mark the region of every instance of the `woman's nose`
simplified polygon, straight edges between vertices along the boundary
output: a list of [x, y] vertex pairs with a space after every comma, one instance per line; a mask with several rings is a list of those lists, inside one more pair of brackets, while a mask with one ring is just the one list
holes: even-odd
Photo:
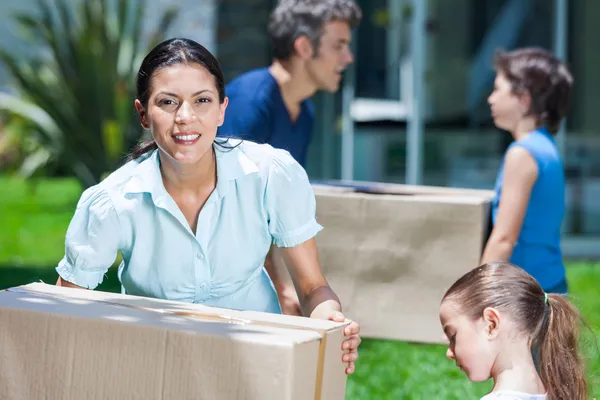
[[185, 123], [190, 121], [194, 115], [194, 112], [191, 106], [186, 102], [184, 102], [179, 109], [177, 113], [176, 120], [181, 123]]

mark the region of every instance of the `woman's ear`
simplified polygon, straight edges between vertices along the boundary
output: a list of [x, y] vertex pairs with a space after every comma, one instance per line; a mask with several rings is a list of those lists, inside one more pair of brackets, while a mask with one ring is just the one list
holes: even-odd
[[482, 317], [486, 331], [486, 334], [490, 340], [494, 339], [498, 336], [499, 332], [500, 322], [501, 320], [499, 311], [497, 309], [490, 307], [486, 307], [483, 312]]
[[136, 99], [134, 104], [140, 119], [140, 123], [143, 129], [150, 129], [150, 126], [147, 118], [147, 114], [143, 107], [141, 103], [138, 99]]
[[222, 126], [224, 122], [226, 109], [228, 104], [228, 97], [225, 97], [223, 102], [220, 106], [219, 118], [218, 125], [220, 127]]

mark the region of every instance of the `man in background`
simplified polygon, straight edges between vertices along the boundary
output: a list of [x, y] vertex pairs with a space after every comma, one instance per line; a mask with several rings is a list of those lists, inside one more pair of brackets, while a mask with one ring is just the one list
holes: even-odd
[[343, 72], [354, 59], [350, 50], [351, 28], [357, 25], [362, 17], [362, 12], [354, 0], [282, 0], [271, 14], [268, 29], [274, 55], [274, 59], [270, 66], [253, 70], [241, 75], [227, 85], [226, 90], [229, 103], [224, 123], [219, 130], [219, 135], [239, 137], [261, 143], [269, 143], [274, 147], [287, 150], [302, 166], [306, 167], [306, 157], [311, 137], [314, 117], [314, 112], [310, 97], [319, 90], [335, 93], [339, 88]]
[[[350, 49], [351, 29], [359, 24], [362, 18], [362, 11], [354, 0], [282, 0], [271, 14], [268, 27], [274, 58], [270, 66], [253, 70], [241, 75], [226, 86], [226, 91], [229, 101], [224, 123], [219, 129], [218, 136], [237, 137], [260, 143], [267, 143], [276, 148], [287, 150], [305, 169], [307, 154], [313, 129], [314, 111], [310, 97], [319, 90], [334, 93], [338, 91], [343, 72], [354, 59]], [[284, 314], [302, 315], [296, 292], [274, 245], [265, 262], [265, 267], [275, 286]]]

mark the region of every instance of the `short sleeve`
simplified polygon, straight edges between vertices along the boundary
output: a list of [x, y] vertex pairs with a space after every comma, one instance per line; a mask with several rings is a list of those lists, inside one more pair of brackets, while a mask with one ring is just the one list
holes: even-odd
[[63, 279], [76, 285], [93, 290], [102, 282], [104, 275], [116, 259], [119, 246], [120, 228], [117, 213], [111, 200], [106, 192], [95, 185], [84, 192], [79, 201], [74, 215], [67, 230], [65, 245], [65, 253], [56, 270]]
[[267, 181], [266, 196], [267, 209], [269, 220], [269, 230], [275, 244], [279, 247], [294, 247], [314, 237], [323, 228], [316, 222], [316, 203], [315, 196], [305, 171], [301, 166], [287, 151], [275, 150]]

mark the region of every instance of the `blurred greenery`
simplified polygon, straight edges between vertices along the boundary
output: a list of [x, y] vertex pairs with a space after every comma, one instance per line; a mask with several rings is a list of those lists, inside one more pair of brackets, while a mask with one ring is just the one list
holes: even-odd
[[[47, 283], [55, 283], [57, 276], [54, 268], [63, 255], [64, 247], [64, 236], [82, 189], [81, 185], [73, 179], [43, 179], [35, 186], [24, 180], [0, 176], [0, 221], [4, 222], [0, 233], [0, 289], [42, 280]], [[347, 399], [398, 399], [423, 400], [440, 399], [451, 400], [478, 399], [491, 388], [491, 382], [473, 384], [445, 356], [446, 348], [442, 346], [380, 340], [364, 339], [360, 349], [360, 357], [355, 374], [348, 379]], [[600, 354], [596, 346], [600, 331], [600, 299], [598, 287], [600, 280], [600, 263], [572, 262], [568, 266], [568, 274], [571, 296], [594, 331], [594, 335], [584, 332], [582, 349], [588, 363], [588, 373], [592, 394], [600, 398]], [[98, 290], [117, 292], [121, 290], [114, 265], [108, 272], [104, 281]]]
[[[154, 31], [146, 36], [142, 25], [148, 5], [147, 0], [88, 0], [78, 2], [75, 10], [69, 0], [37, 0], [36, 12], [14, 15], [27, 45], [40, 49], [35, 58], [27, 59], [6, 49], [0, 50], [0, 58], [15, 81], [17, 94], [0, 93], [0, 110], [10, 115], [4, 147], [5, 152], [13, 150], [17, 155], [14, 160], [21, 165], [20, 172], [28, 177], [44, 166], [51, 165], [76, 177], [85, 188], [98, 183], [104, 174], [115, 169], [124, 154], [139, 140], [141, 129], [132, 101], [135, 97], [135, 78], [142, 60], [151, 48], [163, 40], [178, 13], [177, 8], [169, 8], [160, 17]], [[10, 134], [16, 130], [18, 135]]]
[[6, 172], [17, 172], [24, 177], [33, 177], [40, 174], [52, 159], [53, 156], [50, 149], [44, 146], [38, 139], [39, 136], [33, 133], [37, 128], [30, 120], [23, 118], [18, 115], [4, 115], [4, 124], [0, 137], [0, 167]]

